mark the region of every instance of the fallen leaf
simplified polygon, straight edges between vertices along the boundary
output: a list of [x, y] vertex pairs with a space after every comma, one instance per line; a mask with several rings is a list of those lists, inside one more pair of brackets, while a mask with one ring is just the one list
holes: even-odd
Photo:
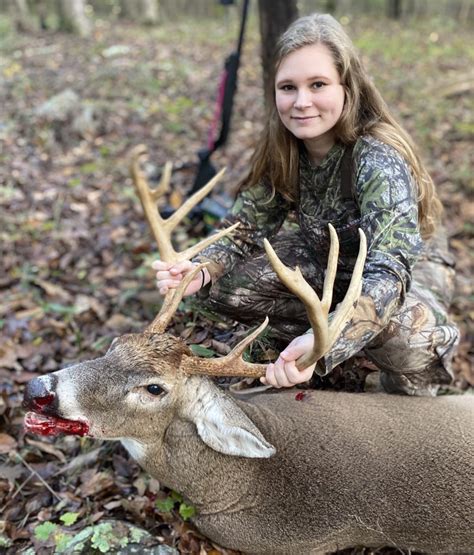
[[84, 471], [81, 475], [81, 481], [82, 483], [79, 489], [81, 496], [86, 497], [96, 495], [101, 492], [110, 488], [114, 485], [114, 480], [110, 473], [104, 471], [98, 472], [94, 469]]
[[9, 453], [17, 447], [17, 441], [11, 436], [5, 433], [0, 433], [0, 453], [3, 454]]
[[48, 296], [61, 299], [61, 300], [67, 302], [72, 300], [72, 296], [69, 292], [59, 285], [39, 278], [34, 279], [34, 283], [43, 289]]
[[38, 448], [39, 449], [44, 452], [50, 454], [54, 456], [59, 460], [64, 463], [66, 462], [66, 458], [62, 451], [56, 448], [52, 444], [34, 440], [30, 438], [26, 438], [25, 440], [28, 444]]

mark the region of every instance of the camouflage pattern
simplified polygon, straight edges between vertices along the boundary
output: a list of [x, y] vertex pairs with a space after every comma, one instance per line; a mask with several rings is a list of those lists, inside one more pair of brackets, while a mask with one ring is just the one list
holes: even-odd
[[[300, 158], [300, 188], [298, 202], [292, 205], [265, 183], [240, 193], [224, 225], [240, 221], [241, 225], [237, 233], [208, 247], [199, 258], [209, 261], [213, 284], [210, 288], [208, 302], [213, 309], [240, 321], [254, 324], [268, 315], [275, 335], [282, 340], [289, 341], [307, 330], [308, 324], [303, 306], [277, 279], [262, 249], [263, 237], [269, 238], [283, 262], [291, 266], [299, 265], [304, 275], [317, 292], [321, 292], [329, 246], [327, 224], [331, 221], [339, 235], [340, 250], [333, 308], [344, 297], [358, 250], [358, 227], [365, 231], [368, 242], [368, 253], [363, 276], [362, 294], [353, 318], [327, 355], [318, 364], [316, 372], [322, 376], [361, 351], [382, 371], [382, 385], [387, 391], [421, 395], [435, 393], [439, 384], [449, 382], [451, 378], [450, 363], [458, 338], [458, 330], [448, 319], [447, 311], [452, 290], [453, 269], [442, 232], [426, 243], [419, 237], [416, 191], [407, 165], [394, 149], [369, 136], [357, 140], [353, 153], [355, 176], [352, 195], [345, 195], [341, 177], [341, 163], [345, 148], [336, 144], [317, 168], [312, 167], [303, 151]], [[293, 209], [299, 225], [283, 224]]]

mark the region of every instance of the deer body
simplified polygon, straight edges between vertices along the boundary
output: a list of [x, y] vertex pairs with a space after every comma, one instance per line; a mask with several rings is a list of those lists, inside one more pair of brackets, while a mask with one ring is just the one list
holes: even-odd
[[[256, 395], [250, 401], [235, 400], [206, 378], [169, 370], [178, 367], [188, 348], [176, 339], [164, 334], [157, 336], [125, 336], [116, 341], [105, 356], [94, 361], [84, 362], [28, 383], [25, 395], [25, 405], [48, 417], [86, 422], [89, 436], [121, 440], [141, 465], [162, 483], [179, 492], [197, 508], [196, 526], [206, 535], [224, 546], [250, 553], [287, 554], [320, 553], [356, 545], [373, 546], [391, 545], [433, 553], [466, 553], [474, 550], [474, 397], [469, 395], [438, 398], [417, 398], [372, 394], [351, 394], [308, 390], [301, 401], [296, 399], [297, 390]], [[163, 388], [163, 393], [155, 398], [142, 390], [151, 382]], [[51, 401], [37, 404], [43, 398]]]
[[294, 391], [256, 396], [251, 403], [236, 402], [276, 449], [274, 457], [259, 459], [227, 456], [214, 451], [202, 442], [191, 423], [181, 420], [172, 423], [166, 433], [161, 457], [151, 448], [141, 463], [150, 473], [185, 495], [198, 509], [197, 525], [203, 533], [223, 545], [251, 553], [321, 553], [358, 545], [374, 547], [386, 545], [429, 552], [471, 552], [474, 548], [474, 433], [474, 406], [470, 397], [435, 399], [396, 398], [381, 394], [358, 395], [330, 392], [310, 392], [307, 400], [296, 401]]

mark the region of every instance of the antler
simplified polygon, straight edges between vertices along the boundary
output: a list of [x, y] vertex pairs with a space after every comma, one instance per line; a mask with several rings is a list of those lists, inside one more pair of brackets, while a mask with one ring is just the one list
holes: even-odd
[[173, 247], [171, 241], [171, 232], [192, 209], [197, 204], [208, 194], [219, 181], [225, 172], [225, 167], [197, 192], [184, 202], [182, 206], [166, 219], [161, 217], [156, 207], [156, 201], [168, 190], [171, 173], [171, 162], [166, 164], [161, 181], [156, 189], [151, 189], [146, 180], [140, 168], [140, 162], [147, 153], [146, 147], [142, 145], [132, 148], [130, 166], [132, 177], [140, 199], [147, 219], [157, 244], [161, 259], [166, 262], [178, 262], [190, 259], [206, 247], [222, 237], [231, 233], [239, 224], [237, 223], [203, 240], [181, 252], [176, 251]]
[[[351, 318], [361, 291], [362, 276], [367, 250], [365, 233], [359, 228], [360, 243], [358, 256], [354, 268], [349, 287], [343, 300], [338, 306], [329, 324], [328, 319], [337, 267], [339, 244], [336, 232], [331, 224], [329, 224], [331, 243], [323, 289], [323, 295], [321, 301], [311, 286], [307, 283], [298, 267], [294, 270], [289, 269], [281, 262], [268, 241], [264, 240], [265, 250], [275, 271], [280, 279], [304, 304], [314, 335], [314, 342], [311, 352], [299, 358], [296, 363], [297, 368], [302, 370], [312, 365], [325, 355], [330, 349], [345, 325]], [[265, 375], [266, 365], [248, 363], [239, 358], [245, 348], [262, 329], [263, 325], [224, 357], [216, 359], [202, 359], [191, 357], [183, 357], [181, 368], [189, 374], [203, 374], [252, 377], [258, 378]]]
[[[281, 262], [268, 241], [264, 240], [265, 250], [275, 271], [281, 280], [304, 304], [314, 333], [314, 343], [311, 352], [297, 359], [296, 366], [300, 369], [304, 369], [312, 365], [329, 351], [344, 326], [351, 318], [361, 291], [362, 277], [367, 249], [365, 233], [359, 228], [360, 243], [358, 256], [354, 268], [349, 287], [343, 300], [338, 306], [330, 322], [328, 317], [331, 304], [338, 259], [339, 245], [338, 238], [333, 226], [329, 224], [331, 242], [321, 301], [311, 286], [307, 283], [298, 267], [294, 271], [288, 268]], [[233, 231], [238, 223], [215, 234], [182, 252], [176, 252], [171, 243], [171, 232], [191, 209], [214, 187], [225, 171], [220, 172], [207, 184], [190, 198], [168, 219], [162, 219], [155, 206], [157, 200], [168, 190], [171, 172], [171, 164], [166, 164], [161, 181], [156, 189], [150, 189], [140, 169], [140, 161], [146, 153], [146, 147], [139, 145], [132, 150], [131, 172], [146, 216], [158, 245], [161, 259], [167, 262], [177, 262], [189, 259], [210, 244]], [[253, 364], [243, 360], [242, 355], [247, 346], [261, 333], [268, 323], [268, 317], [260, 326], [243, 340], [226, 356], [216, 359], [204, 359], [193, 356], [183, 356], [180, 369], [189, 374], [219, 375], [249, 377], [262, 377], [266, 371], [266, 364]], [[205, 264], [200, 264], [185, 276], [177, 288], [168, 292], [160, 312], [146, 331], [150, 333], [160, 333], [164, 332], [188, 286]]]
[[367, 252], [367, 246], [366, 237], [363, 231], [359, 229], [360, 244], [359, 251], [353, 271], [348, 289], [343, 300], [338, 306], [330, 323], [328, 319], [337, 267], [339, 244], [336, 232], [333, 226], [329, 224], [331, 243], [323, 289], [323, 295], [321, 301], [311, 286], [307, 283], [298, 267], [294, 270], [290, 270], [281, 262], [268, 241], [264, 239], [265, 249], [273, 267], [280, 279], [304, 304], [314, 335], [314, 341], [312, 351], [298, 359], [296, 363], [297, 368], [301, 370], [310, 366], [316, 362], [328, 352], [340, 334], [344, 326], [351, 318], [361, 292], [363, 271]]
[[[174, 229], [191, 210], [197, 204], [208, 194], [221, 178], [226, 169], [222, 170], [203, 187], [193, 195], [167, 219], [161, 217], [156, 206], [157, 201], [169, 188], [172, 165], [168, 161], [165, 166], [160, 184], [154, 189], [150, 187], [140, 168], [140, 162], [146, 156], [147, 150], [144, 145], [138, 145], [132, 149], [130, 167], [132, 178], [139, 196], [144, 212], [157, 244], [161, 259], [166, 262], [178, 262], [190, 259], [206, 247], [221, 238], [231, 233], [239, 224], [237, 223], [203, 240], [181, 252], [176, 251], [173, 247], [171, 240], [171, 234]], [[159, 313], [146, 330], [150, 333], [159, 333], [164, 332], [184, 293], [185, 287], [180, 296], [173, 290], [169, 290], [165, 297], [163, 305]], [[189, 284], [192, 280], [192, 276], [185, 282]], [[190, 275], [195, 276], [199, 270]]]

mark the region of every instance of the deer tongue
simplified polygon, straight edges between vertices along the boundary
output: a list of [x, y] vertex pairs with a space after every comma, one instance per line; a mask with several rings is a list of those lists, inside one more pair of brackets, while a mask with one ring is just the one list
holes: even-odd
[[25, 415], [24, 424], [25, 431], [36, 434], [46, 436], [55, 436], [63, 433], [69, 435], [76, 435], [83, 436], [88, 434], [89, 430], [88, 424], [84, 422], [68, 420], [56, 417], [40, 415], [40, 414], [33, 412], [29, 412]]

